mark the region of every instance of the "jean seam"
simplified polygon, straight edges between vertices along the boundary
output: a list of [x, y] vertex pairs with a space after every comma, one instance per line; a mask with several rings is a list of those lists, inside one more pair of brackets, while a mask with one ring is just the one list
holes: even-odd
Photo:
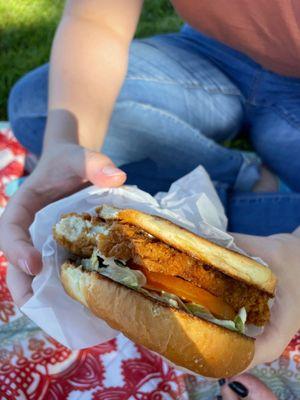
[[252, 104], [256, 103], [255, 102], [255, 95], [259, 86], [260, 81], [261, 82], [264, 70], [259, 70], [257, 71], [252, 84], [252, 87], [249, 94], [247, 99], [247, 103]]
[[262, 104], [259, 102], [252, 102], [252, 103], [246, 100], [245, 101], [246, 110], [247, 110], [247, 106], [253, 106], [257, 107], [258, 106], [265, 109], [272, 109], [277, 115], [283, 119], [295, 129], [300, 130], [300, 120], [299, 122], [295, 121], [295, 118], [293, 114], [287, 112], [284, 108], [279, 105], [274, 103], [275, 102], [264, 102], [266, 103]]
[[[26, 113], [26, 115], [20, 115], [16, 118], [14, 118], [15, 121], [31, 119], [44, 118], [46, 119], [48, 115], [48, 111], [45, 112], [47, 113], [40, 112], [35, 114], [33, 113]], [[10, 117], [9, 120], [11, 119]]]
[[[134, 106], [138, 105], [146, 109], [150, 110], [163, 116], [171, 120], [175, 123], [179, 125], [181, 125], [185, 127], [188, 127], [193, 130], [197, 135], [199, 130], [188, 123], [169, 112], [156, 107], [154, 107], [150, 104], [145, 103], [138, 101], [129, 101], [123, 100], [125, 101], [121, 101], [117, 102], [117, 106], [127, 105], [130, 106]], [[126, 124], [122, 124], [125, 126], [126, 128]], [[131, 125], [127, 126], [130, 127]]]
[[262, 101], [258, 101], [254, 100], [254, 99], [249, 101], [248, 99], [245, 99], [245, 106], [248, 107], [246, 106], [265, 107], [274, 107], [275, 105], [275, 103], [271, 101], [265, 100], [265, 99]]
[[297, 121], [293, 120], [293, 115], [285, 111], [285, 109], [273, 103], [269, 106], [265, 104], [263, 105], [261, 105], [261, 107], [266, 109], [271, 108], [276, 114], [287, 122], [292, 127], [297, 130], [300, 130], [300, 122], [295, 122]]
[[[125, 100], [117, 102], [117, 106], [127, 105], [130, 106], [135, 106], [137, 105], [142, 107], [147, 110], [147, 109], [151, 111], [159, 114], [166, 118], [167, 118], [175, 123], [180, 126], [183, 126], [184, 128], [188, 128], [194, 132], [195, 136], [199, 136], [200, 135], [204, 136], [208, 143], [207, 142], [207, 147], [210, 148], [215, 145], [223, 147], [218, 143], [214, 140], [206, 136], [205, 134], [201, 133], [201, 130], [195, 127], [189, 123], [169, 112], [153, 106], [150, 104], [145, 103], [138, 101], [130, 101]], [[127, 127], [131, 127], [131, 125], [127, 125], [123, 123], [123, 126]], [[231, 155], [229, 155], [230, 158], [234, 157]]]
[[265, 198], [262, 194], [261, 196], [257, 195], [256, 194], [254, 198], [251, 198], [251, 195], [243, 198], [232, 198], [231, 201], [232, 204], [247, 203], [261, 203], [265, 201], [269, 202], [278, 203], [283, 201], [286, 202], [286, 201], [293, 202], [291, 201], [295, 200], [298, 202], [300, 197], [295, 199], [290, 196], [292, 195], [290, 194], [289, 194], [281, 196], [277, 195], [271, 196], [265, 196]]
[[233, 96], [242, 97], [239, 91], [225, 88], [210, 88], [196, 81], [176, 80], [171, 80], [156, 78], [149, 78], [141, 76], [136, 76], [134, 77], [127, 77], [125, 81], [141, 81], [159, 83], [181, 86], [186, 89], [198, 89], [200, 88], [209, 93], [218, 94], [232, 95]]
[[[163, 45], [159, 47], [151, 40], [152, 38], [145, 39], [139, 39], [138, 41], [147, 45], [154, 48], [170, 58], [175, 62], [184, 68], [179, 60], [177, 60], [172, 57], [167, 53], [163, 51], [163, 47], [168, 46], [175, 47], [169, 44], [167, 45]], [[227, 77], [229, 81], [230, 81], [229, 77], [221, 70], [208, 58], [201, 54], [198, 55], [206, 61], [206, 62], [210, 62], [214, 68], [215, 68], [223, 75]], [[238, 88], [234, 88], [234, 85], [231, 81], [231, 83], [233, 87], [231, 90], [228, 86], [228, 89], [225, 89], [226, 91], [228, 90], [229, 94], [235, 94], [239, 96], [241, 96], [242, 95]], [[196, 80], [195, 81], [191, 80], [193, 86], [194, 82], [195, 82], [198, 87], [203, 87], [205, 91], [205, 86], [204, 86]], [[183, 86], [186, 82], [190, 82], [188, 81], [183, 81]], [[175, 83], [180, 81], [178, 81], [176, 79]], [[155, 35], [154, 38], [156, 37]]]
[[[234, 154], [240, 153], [239, 151], [232, 149], [227, 149], [219, 143], [202, 133], [200, 129], [197, 128], [173, 114], [167, 111], [154, 107], [150, 104], [140, 102], [136, 101], [128, 101], [124, 100], [117, 103], [119, 107], [133, 106], [137, 106], [143, 108], [145, 112], [147, 110], [153, 113], [158, 114], [169, 120], [173, 123], [187, 129], [187, 128], [193, 133], [195, 137], [202, 137], [208, 150], [212, 149], [214, 147], [213, 151], [216, 152], [218, 147], [222, 148], [228, 151], [227, 155], [228, 159], [234, 159]], [[231, 186], [235, 186], [237, 182], [241, 172], [243, 168], [247, 163], [247, 162], [241, 153], [241, 164], [239, 167], [233, 182]], [[127, 125], [123, 120], [122, 127], [128, 128], [132, 127], [130, 123]]]
[[285, 109], [277, 105], [275, 105], [272, 107], [275, 112], [287, 122], [294, 128], [298, 130], [300, 130], [300, 122], [297, 122], [293, 120], [293, 114], [288, 113]]

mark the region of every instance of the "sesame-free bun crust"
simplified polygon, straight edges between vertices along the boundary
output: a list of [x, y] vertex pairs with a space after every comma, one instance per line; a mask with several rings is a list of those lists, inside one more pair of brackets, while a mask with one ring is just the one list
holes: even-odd
[[177, 365], [203, 376], [217, 378], [234, 376], [244, 370], [251, 362], [254, 352], [254, 339], [245, 336], [236, 332], [231, 331], [172, 307], [151, 299], [136, 291], [119, 284], [95, 272], [88, 272], [67, 262], [62, 265], [61, 274], [61, 280], [65, 290], [71, 297], [88, 307], [94, 315], [106, 321], [111, 327], [120, 331], [134, 342], [160, 354]]
[[180, 251], [184, 252], [197, 259], [201, 262], [220, 271], [225, 274], [259, 289], [273, 297], [276, 285], [276, 278], [270, 269], [248, 257], [213, 243], [163, 218], [131, 209], [118, 209], [114, 207], [104, 205], [96, 209], [97, 214], [102, 218], [106, 220], [118, 220], [122, 222], [134, 225], [142, 229], [157, 238]]

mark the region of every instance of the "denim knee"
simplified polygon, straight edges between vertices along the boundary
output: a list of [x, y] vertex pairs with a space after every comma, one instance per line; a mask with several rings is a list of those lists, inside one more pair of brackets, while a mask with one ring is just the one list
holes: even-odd
[[205, 136], [219, 142], [234, 137], [241, 127], [244, 115], [244, 110], [239, 90], [234, 85], [216, 66], [199, 54], [180, 46], [180, 38], [171, 35], [164, 35], [159, 37], [133, 41], [130, 50], [128, 72], [119, 97], [119, 101], [135, 101], [147, 104], [175, 115], [202, 132]]
[[22, 145], [30, 151], [39, 155], [41, 151], [45, 126], [46, 122], [48, 97], [47, 93], [48, 79], [48, 66], [43, 66], [29, 73], [16, 82], [10, 93], [8, 103], [8, 114], [10, 123], [14, 134]]
[[252, 129], [250, 133], [253, 145], [256, 151], [266, 165], [284, 182], [293, 190], [299, 192], [300, 190], [300, 182], [299, 178], [300, 162], [299, 156], [300, 150], [300, 128], [292, 124], [281, 116], [271, 110], [266, 110], [265, 112], [261, 111], [253, 119]]
[[208, 172], [213, 180], [227, 183], [231, 186], [235, 185], [238, 176], [241, 181], [240, 172], [242, 168], [244, 176], [246, 172], [243, 155], [236, 151], [222, 147], [180, 118], [176, 115], [150, 105], [134, 101], [117, 102], [110, 124], [107, 136], [102, 150], [119, 166], [149, 158], [162, 170], [168, 171], [167, 178], [172, 181], [177, 179], [202, 164]]

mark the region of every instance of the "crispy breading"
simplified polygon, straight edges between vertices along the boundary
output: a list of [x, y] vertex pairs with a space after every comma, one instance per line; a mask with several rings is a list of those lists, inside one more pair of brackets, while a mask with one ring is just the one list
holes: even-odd
[[269, 296], [256, 288], [249, 286], [213, 269], [209, 266], [202, 264], [197, 260], [173, 248], [131, 225], [115, 222], [110, 226], [109, 236], [102, 236], [98, 241], [98, 246], [105, 256], [109, 257], [113, 257], [125, 260], [131, 260], [136, 264], [142, 266], [150, 271], [163, 273], [167, 275], [178, 276], [192, 282], [196, 285], [208, 291], [216, 296], [220, 297], [237, 311], [244, 306], [248, 313], [248, 322], [259, 326], [263, 325], [269, 320], [270, 314], [268, 303]]
[[226, 275], [243, 282], [248, 285], [255, 287], [263, 292], [267, 293], [270, 297], [274, 297], [277, 279], [270, 268], [245, 255], [219, 245], [196, 234], [164, 218], [146, 213], [133, 209], [121, 209], [108, 205], [104, 205], [96, 209], [97, 215], [107, 221], [117, 221], [135, 226], [139, 229], [144, 231], [158, 239], [162, 242], [180, 251], [221, 272]]
[[53, 237], [58, 243], [70, 252], [79, 257], [90, 257], [97, 244], [97, 237], [102, 234], [96, 230], [101, 227], [105, 229], [109, 226], [100, 218], [96, 216], [92, 216], [87, 213], [77, 214], [79, 213], [69, 213], [61, 216], [60, 220], [53, 228]]
[[[248, 313], [248, 322], [259, 326], [263, 325], [269, 320], [270, 314], [268, 304], [269, 296], [258, 289], [230, 277], [220, 272], [192, 257], [164, 243], [135, 226], [116, 221], [105, 222], [98, 217], [93, 217], [88, 214], [71, 213], [62, 216], [61, 221], [70, 217], [75, 217], [88, 223], [76, 237], [68, 241], [67, 228], [65, 234], [59, 232], [56, 225], [53, 230], [53, 234], [56, 241], [72, 253], [80, 257], [90, 257], [94, 247], [98, 246], [99, 250], [107, 257], [113, 257], [123, 260], [129, 261], [150, 271], [162, 273], [173, 276], [178, 276], [208, 291], [214, 295], [220, 297], [237, 311], [244, 306]], [[91, 234], [91, 228], [100, 226], [106, 227], [108, 232], [104, 235], [98, 232]], [[72, 222], [71, 229], [76, 228]]]

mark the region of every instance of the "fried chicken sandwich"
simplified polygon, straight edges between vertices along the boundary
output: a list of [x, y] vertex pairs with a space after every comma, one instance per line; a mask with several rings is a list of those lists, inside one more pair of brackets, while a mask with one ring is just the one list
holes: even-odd
[[95, 215], [71, 213], [63, 215], [53, 229], [54, 239], [70, 253], [70, 259], [63, 264], [61, 270], [61, 280], [65, 290], [71, 297], [89, 308], [91, 312], [134, 341], [160, 354], [177, 365], [207, 377], [229, 377], [243, 371], [253, 359], [255, 338], [248, 336], [248, 325], [263, 327], [270, 318], [269, 300], [274, 296], [276, 279], [270, 269], [250, 258], [211, 242], [163, 218], [131, 209], [120, 209], [107, 205], [96, 208]]

